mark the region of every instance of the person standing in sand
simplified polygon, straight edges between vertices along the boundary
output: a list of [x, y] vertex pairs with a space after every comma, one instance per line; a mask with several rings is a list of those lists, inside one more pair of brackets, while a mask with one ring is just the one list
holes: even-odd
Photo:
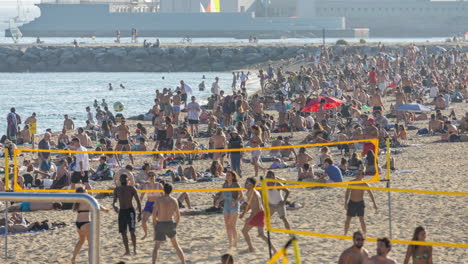
[[173, 107], [172, 105], [173, 111], [173, 116], [174, 124], [179, 125], [179, 117], [181, 110], [181, 106], [180, 106], [182, 101], [181, 100], [181, 95], [180, 97], [181, 92], [179, 91], [177, 91], [175, 95], [173, 97]]
[[[226, 229], [227, 234], [230, 247], [237, 247], [237, 242], [238, 238], [236, 225], [240, 206], [239, 202], [243, 199], [243, 195], [241, 191], [224, 191], [215, 202], [215, 207], [218, 208], [222, 199], [223, 201], [223, 210]], [[238, 182], [239, 178], [238, 174], [234, 171], [228, 171], [226, 175], [226, 180], [224, 184], [223, 183], [223, 188], [240, 188]]]
[[366, 264], [397, 264], [397, 262], [396, 261], [392, 259], [387, 257], [389, 253], [391, 250], [391, 243], [389, 239], [385, 237], [377, 239], [377, 255], [373, 256], [369, 260]]
[[168, 183], [165, 183], [163, 189], [164, 187], [164, 195], [158, 198], [154, 206], [153, 215], [153, 219], [156, 219], [155, 236], [155, 243], [152, 256], [152, 263], [155, 264], [157, 259], [158, 251], [162, 242], [166, 241], [166, 237], [170, 238], [172, 246], [173, 246], [182, 264], [186, 264], [184, 254], [177, 241], [176, 236], [176, 229], [179, 224], [180, 220], [180, 214], [178, 200], [174, 198], [170, 195], [173, 189], [172, 185]]
[[[219, 149], [221, 150], [226, 148], [226, 137], [224, 133], [222, 128], [218, 127], [215, 135], [211, 137], [210, 141], [211, 141], [213, 150], [214, 149]], [[215, 161], [219, 159], [222, 165], [223, 163], [224, 165], [224, 158], [226, 154], [225, 152], [216, 152], [214, 153], [213, 154], [213, 160]]]
[[[286, 229], [290, 229], [290, 225], [287, 216], [286, 211], [285, 204], [290, 193], [289, 189], [284, 188], [282, 189], [271, 189], [267, 190], [269, 199], [270, 216], [274, 216], [272, 215], [277, 211], [280, 218], [283, 222]], [[271, 179], [275, 180], [278, 179], [273, 171], [268, 171], [266, 177], [267, 179]], [[268, 182], [268, 186], [284, 187], [284, 185], [279, 182]], [[282, 192], [286, 193], [283, 198]]]
[[75, 154], [76, 160], [76, 164], [73, 168], [73, 172], [71, 176], [71, 190], [75, 189], [75, 184], [81, 183], [85, 186], [87, 190], [91, 190], [91, 186], [89, 184], [89, 172], [90, 166], [89, 161], [89, 157], [88, 153], [83, 153], [88, 150], [80, 144], [80, 138], [73, 138], [70, 147], [70, 149], [77, 151], [82, 151], [82, 153], [77, 153]]
[[[267, 238], [264, 233], [264, 225], [265, 227], [264, 218], [265, 215], [263, 206], [259, 192], [255, 190], [257, 182], [255, 178], [251, 177], [246, 179], [245, 186], [247, 190], [247, 195], [246, 193], [248, 203], [247, 207], [244, 211], [240, 216], [241, 220], [247, 212], [251, 209], [251, 215], [246, 219], [242, 232], [244, 236], [246, 242], [248, 246], [248, 252], [252, 252], [256, 250], [255, 249], [252, 244], [249, 232], [252, 228], [257, 227], [258, 231], [258, 236], [262, 239], [268, 244]], [[271, 245], [273, 252], [277, 252], [273, 244]]]
[[65, 114], [64, 116], [63, 129], [67, 130], [65, 131], [74, 130], [75, 128], [75, 126], [73, 120], [69, 118], [68, 114]]
[[190, 131], [192, 136], [197, 137], [199, 132], [198, 129], [199, 120], [201, 111], [201, 107], [200, 106], [196, 101], [196, 97], [192, 95], [191, 99], [191, 102], [188, 104], [186, 108], [188, 112], [187, 116], [190, 126]]
[[[154, 204], [155, 204], [157, 198], [161, 196], [161, 192], [148, 192], [147, 194], [148, 198], [144, 207], [142, 215], [142, 226], [144, 233], [144, 235], [142, 239], [143, 241], [147, 236], [148, 229], [147, 225], [147, 222], [150, 216], [152, 216]], [[143, 185], [142, 190], [161, 190], [164, 188], [163, 187], [159, 182], [155, 182], [155, 173], [153, 172], [149, 172], [148, 175], [147, 182]], [[144, 191], [140, 196], [140, 199], [142, 202], [146, 193]], [[154, 227], [155, 223], [153, 223]]]
[[363, 248], [364, 243], [365, 239], [364, 235], [359, 231], [355, 231], [353, 235], [353, 246], [345, 250], [340, 256], [338, 262], [338, 264], [366, 264], [369, 258], [369, 255], [367, 250]]
[[[345, 196], [345, 204], [344, 206], [347, 211], [347, 215], [345, 223], [344, 232], [346, 236], [349, 229], [350, 223], [352, 217], [358, 216], [360, 221], [362, 230], [365, 236], [366, 232], [366, 226], [364, 218], [364, 211], [365, 207], [364, 198], [364, 194], [365, 190], [351, 189], [347, 189]], [[362, 170], [358, 170], [356, 178], [352, 182], [358, 182], [363, 180], [364, 176], [364, 172]], [[367, 190], [367, 192], [371, 198], [376, 211], [378, 208], [374, 196], [371, 190]], [[370, 187], [366, 182], [361, 184], [354, 184], [351, 186], [359, 186]]]
[[[130, 147], [128, 138], [130, 137], [130, 130], [128, 126], [127, 127], [125, 118], [121, 118], [121, 125], [119, 125], [116, 129], [116, 134], [118, 134], [118, 142], [116, 147], [116, 151], [130, 151], [131, 149]], [[130, 159], [132, 164], [134, 164], [133, 155], [129, 154]]]
[[[404, 264], [408, 264], [411, 258], [413, 264], [433, 264], [432, 258], [433, 252], [432, 246], [409, 245], [408, 246], [404, 262]], [[425, 241], [426, 237], [426, 232], [423, 226], [419, 226], [415, 229], [412, 240], [415, 241]]]
[[[76, 258], [85, 241], [89, 241], [90, 235], [90, 208], [88, 204], [84, 203], [75, 203], [72, 210], [77, 212], [76, 222], [75, 223], [77, 228], [77, 232], [79, 237], [79, 240], [75, 246], [71, 260], [72, 264], [76, 264]], [[87, 193], [85, 189], [81, 187], [76, 189], [76, 193]], [[100, 205], [100, 210], [107, 212], [110, 210]]]
[[[137, 221], [141, 221], [141, 205], [140, 200], [138, 197], [137, 190], [132, 186], [127, 186], [128, 178], [126, 174], [122, 174], [120, 177], [121, 186], [119, 186], [114, 189], [114, 197], [112, 205], [116, 213], [118, 213], [118, 219], [119, 233], [121, 233], [125, 249], [125, 255], [130, 255], [130, 251], [128, 242], [127, 231], [127, 227], [129, 229], [133, 246], [134, 253], [136, 256], [136, 242], [135, 227], [136, 223], [135, 218], [135, 210], [132, 203], [133, 198], [137, 201], [138, 215]], [[119, 200], [120, 209], [114, 204]]]

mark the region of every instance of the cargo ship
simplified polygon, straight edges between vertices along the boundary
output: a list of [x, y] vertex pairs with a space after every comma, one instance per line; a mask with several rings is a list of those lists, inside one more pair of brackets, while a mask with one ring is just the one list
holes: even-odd
[[[320, 37], [325, 29], [328, 37], [357, 37], [356, 32], [366, 32], [362, 37], [448, 37], [462, 34], [468, 30], [468, 1], [394, 0], [223, 0], [43, 0], [37, 5], [42, 13], [39, 17], [19, 27], [22, 34], [29, 37], [115, 37], [118, 30], [123, 37], [131, 34], [132, 29], [136, 29], [140, 37], [228, 37], [243, 38], [252, 35], [262, 38], [297, 37]], [[6, 35], [12, 35], [8, 29]]]

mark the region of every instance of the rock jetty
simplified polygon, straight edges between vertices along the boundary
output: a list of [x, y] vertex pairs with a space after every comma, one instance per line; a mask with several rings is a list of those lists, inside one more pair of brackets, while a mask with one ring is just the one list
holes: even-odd
[[[0, 46], [0, 72], [191, 72], [226, 71], [244, 68], [258, 64], [292, 58], [298, 55], [305, 54], [316, 55], [319, 51], [321, 46], [315, 45], [287, 44], [273, 44], [269, 45], [207, 45], [167, 46], [146, 48], [139, 46], [82, 46], [78, 47], [70, 46]], [[379, 48], [375, 45], [356, 45], [342, 46], [336, 45], [331, 47], [336, 55], [343, 55], [346, 48], [349, 53], [373, 55], [380, 53]], [[468, 52], [468, 45], [457, 46], [449, 44], [434, 45], [430, 44], [426, 46], [428, 52], [439, 52], [444, 48], [448, 50], [456, 47], [464, 52]], [[389, 53], [397, 52], [403, 56], [406, 44], [390, 45], [385, 47], [385, 51]]]

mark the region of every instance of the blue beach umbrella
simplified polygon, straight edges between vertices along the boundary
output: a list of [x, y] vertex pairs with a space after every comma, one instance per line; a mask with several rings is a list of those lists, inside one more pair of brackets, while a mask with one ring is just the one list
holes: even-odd
[[410, 103], [412, 104], [403, 104], [396, 107], [396, 111], [417, 112], [430, 112], [433, 110], [425, 106], [420, 104], [414, 103]]

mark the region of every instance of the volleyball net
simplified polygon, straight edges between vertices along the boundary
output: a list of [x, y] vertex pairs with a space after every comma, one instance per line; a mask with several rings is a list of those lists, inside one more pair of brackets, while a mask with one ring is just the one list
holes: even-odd
[[[267, 178], [261, 181], [263, 202], [265, 207], [265, 219], [266, 229], [271, 232], [284, 233], [288, 234], [310, 236], [326, 238], [350, 240], [353, 238], [352, 237], [343, 235], [327, 233], [323, 233], [300, 230], [277, 228], [272, 226], [271, 214], [271, 209], [269, 203], [269, 198], [268, 183], [278, 184], [279, 183], [288, 188], [304, 188], [317, 187], [326, 188], [331, 192], [342, 191], [338, 189], [367, 190], [377, 192], [385, 192], [424, 195], [431, 195], [438, 196], [434, 199], [440, 199], [439, 196], [454, 197], [462, 197], [466, 198], [468, 194], [467, 192], [452, 192], [427, 190], [407, 189], [387, 188], [366, 186], [346, 185], [334, 183], [301, 182], [284, 180], [272, 179]], [[401, 244], [431, 246], [450, 247], [468, 248], [468, 244], [464, 243], [438, 242], [428, 242], [409, 240], [391, 239], [391, 243]], [[366, 237], [366, 241], [377, 241], [377, 238], [371, 237]], [[336, 213], [340, 212], [340, 216], [334, 216], [337, 217], [343, 216], [342, 211], [338, 211]], [[308, 190], [309, 192], [313, 192], [315, 190]], [[314, 229], [311, 226], [310, 229]]]
[[[24, 188], [18, 184], [20, 155], [28, 153], [48, 153], [52, 155], [62, 154], [62, 159], [71, 154], [84, 153], [95, 155], [140, 155], [146, 155], [149, 159], [151, 155], [161, 154], [181, 154], [202, 155], [212, 153], [245, 152], [270, 150], [287, 150], [305, 148], [312, 148], [330, 146], [351, 146], [351, 151], [359, 152], [360, 157], [366, 145], [371, 147], [375, 154], [374, 163], [373, 165], [376, 170], [374, 175], [371, 175], [358, 182], [344, 182], [339, 184], [351, 184], [375, 182], [380, 181], [380, 175], [378, 169], [378, 153], [380, 152], [378, 139], [365, 139], [363, 140], [354, 140], [346, 141], [311, 144], [292, 145], [271, 147], [244, 148], [236, 149], [220, 149], [180, 150], [158, 151], [97, 151], [91, 150], [87, 151], [63, 150], [19, 149], [15, 149], [13, 155], [13, 190], [16, 192], [75, 192], [75, 190], [59, 189], [30, 189]], [[246, 190], [243, 188], [198, 188], [190, 189], [175, 189], [174, 192], [209, 192], [232, 191], [237, 191]], [[87, 191], [91, 193], [112, 193], [114, 190], [104, 189], [94, 189]], [[11, 173], [6, 172], [6, 186], [9, 186], [10, 176]], [[292, 186], [288, 186], [288, 188], [302, 188], [303, 184], [297, 184]], [[156, 192], [152, 190], [137, 190], [140, 192]], [[6, 167], [8, 167], [8, 157], [5, 158]], [[163, 170], [176, 169], [168, 167]], [[257, 187], [258, 191], [262, 188]], [[267, 187], [270, 188], [278, 188], [276, 187]]]

